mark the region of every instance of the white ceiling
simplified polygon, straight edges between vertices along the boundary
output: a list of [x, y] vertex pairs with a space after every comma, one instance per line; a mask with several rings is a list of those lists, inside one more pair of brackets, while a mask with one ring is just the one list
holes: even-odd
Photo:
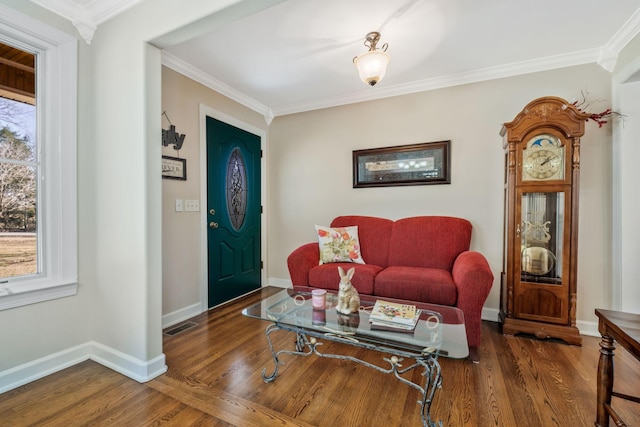
[[[640, 31], [640, 0], [617, 0], [606, 2], [599, 0], [481, 0], [288, 0], [249, 16], [219, 27], [207, 34], [165, 49], [164, 63], [262, 113], [267, 117], [490, 79], [586, 63], [598, 63], [611, 72], [619, 51]], [[351, 58], [367, 50], [363, 45], [365, 34], [371, 31], [381, 31], [381, 43], [387, 43], [391, 61], [385, 79], [374, 87], [369, 87], [359, 80]], [[110, 14], [119, 7], [123, 10], [142, 0], [31, 0], [66, 16], [57, 4], [72, 5], [86, 15], [99, 4]]]

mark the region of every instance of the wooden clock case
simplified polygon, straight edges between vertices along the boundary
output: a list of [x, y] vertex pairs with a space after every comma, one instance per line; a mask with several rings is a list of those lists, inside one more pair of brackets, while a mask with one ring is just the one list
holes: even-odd
[[[505, 202], [503, 271], [501, 275], [501, 297], [500, 318], [503, 334], [527, 333], [540, 338], [557, 338], [571, 344], [580, 345], [582, 341], [576, 324], [579, 174], [580, 170], [580, 139], [583, 135], [588, 114], [582, 112], [563, 99], [556, 97], [543, 97], [530, 102], [512, 121], [503, 125], [501, 132], [505, 154], [504, 198]], [[558, 172], [557, 159], [555, 173], [532, 175], [523, 169], [523, 156], [534, 154], [526, 151], [536, 150], [537, 136], [556, 142], [555, 151], [562, 156], [562, 170]], [[549, 159], [540, 159], [541, 170]], [[532, 208], [537, 202], [538, 208]]]

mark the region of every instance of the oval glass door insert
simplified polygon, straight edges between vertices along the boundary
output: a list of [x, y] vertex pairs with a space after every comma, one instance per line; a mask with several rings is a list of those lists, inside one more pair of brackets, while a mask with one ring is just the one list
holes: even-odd
[[246, 213], [247, 195], [247, 182], [245, 162], [239, 148], [235, 148], [232, 152], [227, 166], [226, 177], [226, 192], [227, 208], [231, 223], [235, 230], [239, 230], [244, 222]]

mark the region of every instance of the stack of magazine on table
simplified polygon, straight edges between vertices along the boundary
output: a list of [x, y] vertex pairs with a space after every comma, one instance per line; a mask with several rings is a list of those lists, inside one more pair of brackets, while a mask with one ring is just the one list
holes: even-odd
[[420, 310], [414, 305], [402, 304], [381, 300], [377, 300], [371, 312], [369, 317], [372, 329], [409, 332], [413, 331], [420, 316]]

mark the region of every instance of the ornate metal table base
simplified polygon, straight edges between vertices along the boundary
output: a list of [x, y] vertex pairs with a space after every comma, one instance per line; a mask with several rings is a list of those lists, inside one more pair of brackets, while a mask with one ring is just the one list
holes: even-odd
[[[417, 402], [421, 407], [421, 415], [423, 426], [428, 427], [442, 427], [442, 421], [435, 422], [431, 420], [430, 409], [436, 390], [441, 387], [441, 369], [437, 359], [437, 353], [429, 353], [427, 348], [424, 353], [419, 354], [356, 340], [347, 333], [335, 331], [323, 334], [288, 325], [276, 323], [269, 325], [266, 329], [267, 340], [274, 360], [274, 372], [267, 376], [266, 367], [262, 372], [262, 376], [265, 382], [274, 381], [278, 375], [279, 365], [284, 363], [279, 360], [280, 354], [286, 354], [302, 356], [309, 356], [313, 354], [323, 357], [352, 361], [387, 374], [393, 374], [399, 381], [412, 387], [420, 392], [423, 397]], [[325, 340], [344, 343], [370, 349], [389, 354], [390, 358], [383, 358], [384, 361], [390, 364], [390, 368], [384, 368], [351, 356], [318, 352], [318, 348], [323, 342], [318, 342], [317, 337]], [[277, 330], [284, 330], [296, 333], [296, 350], [280, 350], [276, 352], [270, 337], [270, 333]], [[400, 375], [419, 367], [425, 368], [422, 374], [425, 378], [424, 387], [406, 379]], [[400, 363], [405, 358], [410, 358], [416, 362], [406, 368]]]

